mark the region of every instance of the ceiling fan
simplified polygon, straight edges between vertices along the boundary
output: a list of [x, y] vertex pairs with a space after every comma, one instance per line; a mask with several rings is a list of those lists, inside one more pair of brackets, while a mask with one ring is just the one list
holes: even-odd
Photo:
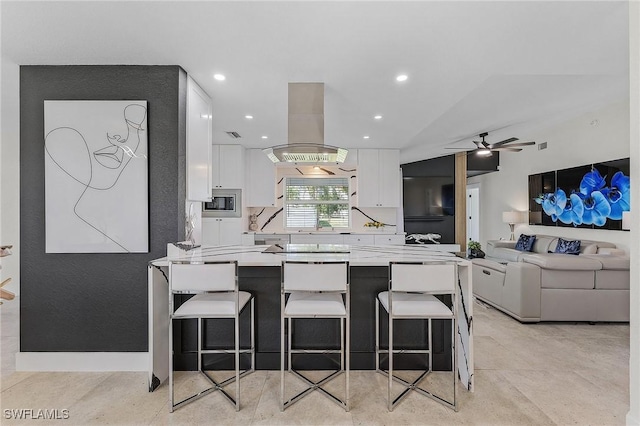
[[[485, 141], [485, 137], [489, 134], [485, 132], [478, 135], [483, 140], [479, 141], [473, 141], [476, 146], [477, 155], [491, 155], [492, 152], [497, 151], [503, 151], [518, 152], [523, 150], [519, 147], [534, 145], [534, 141], [527, 142], [511, 143], [520, 140], [514, 137], [506, 139], [502, 141], [491, 144]], [[458, 148], [446, 148], [449, 149], [460, 149]]]

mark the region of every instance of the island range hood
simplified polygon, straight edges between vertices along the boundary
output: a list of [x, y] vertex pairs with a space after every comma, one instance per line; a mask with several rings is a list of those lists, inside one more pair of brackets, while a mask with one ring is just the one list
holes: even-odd
[[324, 83], [289, 83], [288, 88], [288, 143], [268, 148], [263, 150], [270, 159], [275, 163], [344, 163], [348, 150], [324, 144]]

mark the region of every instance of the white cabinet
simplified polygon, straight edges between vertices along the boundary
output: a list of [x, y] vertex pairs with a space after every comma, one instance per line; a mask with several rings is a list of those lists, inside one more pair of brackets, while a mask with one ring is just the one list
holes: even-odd
[[374, 235], [374, 245], [378, 246], [381, 245], [392, 245], [405, 244], [405, 235], [385, 234]]
[[237, 189], [242, 189], [244, 185], [244, 147], [237, 145], [212, 145], [212, 188]]
[[358, 207], [399, 207], [400, 197], [400, 177], [399, 150], [389, 149], [358, 149], [358, 192]]
[[344, 235], [344, 244], [353, 245], [375, 245], [374, 239], [374, 235], [351, 234], [349, 235]]
[[245, 192], [245, 205], [248, 207], [273, 207], [276, 203], [276, 181], [276, 168], [273, 162], [259, 149], [249, 149], [246, 151], [245, 174], [246, 179]]
[[242, 218], [202, 218], [202, 246], [229, 245], [241, 245], [243, 232], [242, 227]]
[[186, 141], [186, 151], [187, 199], [194, 201], [206, 201], [211, 199], [211, 179], [210, 175], [212, 130], [212, 100], [195, 82], [192, 78], [188, 76], [187, 83]]
[[325, 235], [315, 234], [291, 234], [290, 238], [291, 244], [343, 244], [343, 235], [337, 234], [329, 234]]

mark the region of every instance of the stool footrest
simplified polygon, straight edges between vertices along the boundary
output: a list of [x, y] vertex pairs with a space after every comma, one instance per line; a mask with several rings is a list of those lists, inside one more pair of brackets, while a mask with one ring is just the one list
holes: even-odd
[[317, 350], [307, 349], [291, 349], [289, 352], [292, 354], [324, 354], [341, 353], [341, 349], [331, 350], [325, 350], [321, 349]]
[[[398, 349], [394, 349], [393, 352], [395, 354], [426, 354], [430, 353], [430, 350], [426, 349], [422, 350], [414, 350]], [[388, 354], [390, 352], [387, 350], [380, 349], [379, 351], [378, 349], [378, 353], [384, 354]]]
[[[200, 353], [203, 354], [235, 354], [235, 350], [231, 349], [217, 349], [215, 350], [201, 350]], [[253, 351], [253, 347], [248, 349], [240, 349], [239, 352], [241, 354], [246, 353], [250, 353]], [[198, 351], [193, 351], [196, 352]], [[187, 352], [182, 352], [185, 353]]]
[[309, 387], [294, 396], [288, 400], [284, 402], [283, 409], [293, 404], [312, 391], [317, 390], [322, 394], [345, 409], [347, 408], [346, 402], [322, 388], [321, 386], [327, 383], [339, 375], [346, 372], [343, 370], [336, 370], [324, 378], [317, 382], [311, 380], [296, 370], [290, 369], [289, 371], [297, 377], [307, 383]]

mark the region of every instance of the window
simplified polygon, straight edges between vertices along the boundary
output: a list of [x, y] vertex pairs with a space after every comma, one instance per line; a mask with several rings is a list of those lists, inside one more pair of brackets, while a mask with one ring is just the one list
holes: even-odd
[[310, 228], [323, 227], [348, 228], [350, 208], [349, 201], [349, 178], [286, 178], [284, 206], [285, 212], [285, 228]]

